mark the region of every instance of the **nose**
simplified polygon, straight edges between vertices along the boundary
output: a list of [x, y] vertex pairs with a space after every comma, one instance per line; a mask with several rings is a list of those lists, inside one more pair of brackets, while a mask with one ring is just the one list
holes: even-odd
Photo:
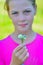
[[26, 18], [25, 17], [21, 12], [19, 15], [19, 21], [24, 22]]

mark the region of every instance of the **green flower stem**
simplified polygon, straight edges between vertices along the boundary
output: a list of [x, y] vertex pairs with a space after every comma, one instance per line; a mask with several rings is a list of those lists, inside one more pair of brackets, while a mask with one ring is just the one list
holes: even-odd
[[24, 39], [22, 38], [21, 40], [23, 44], [24, 40]]
[[26, 35], [20, 34], [19, 33], [18, 37], [21, 41], [23, 43], [26, 38]]

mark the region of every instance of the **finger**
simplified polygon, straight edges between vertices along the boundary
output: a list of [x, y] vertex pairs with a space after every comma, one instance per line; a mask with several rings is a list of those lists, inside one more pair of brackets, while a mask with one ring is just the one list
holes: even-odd
[[23, 54], [23, 52], [24, 52], [26, 48], [24, 46], [21, 50], [14, 54], [17, 56], [21, 56], [19, 55]]
[[22, 48], [25, 46], [21, 44], [22, 45], [18, 45], [20, 46], [16, 47], [14, 51], [15, 53], [22, 49]]
[[22, 59], [26, 56], [27, 52], [27, 48], [19, 57], [21, 59]]
[[23, 63], [29, 56], [29, 53], [27, 53], [27, 55], [22, 59]]

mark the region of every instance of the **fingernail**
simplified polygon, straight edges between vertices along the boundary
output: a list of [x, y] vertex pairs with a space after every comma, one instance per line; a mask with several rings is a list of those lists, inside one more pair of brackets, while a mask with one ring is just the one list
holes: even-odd
[[27, 53], [27, 56], [29, 56], [29, 53]]
[[25, 47], [26, 49], [26, 46]]
[[25, 50], [28, 51], [28, 49]]

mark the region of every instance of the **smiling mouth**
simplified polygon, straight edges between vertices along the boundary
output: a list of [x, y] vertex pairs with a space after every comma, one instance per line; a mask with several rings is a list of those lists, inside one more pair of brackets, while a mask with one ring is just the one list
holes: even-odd
[[24, 27], [28, 25], [27, 23], [25, 24], [19, 24], [19, 26]]

